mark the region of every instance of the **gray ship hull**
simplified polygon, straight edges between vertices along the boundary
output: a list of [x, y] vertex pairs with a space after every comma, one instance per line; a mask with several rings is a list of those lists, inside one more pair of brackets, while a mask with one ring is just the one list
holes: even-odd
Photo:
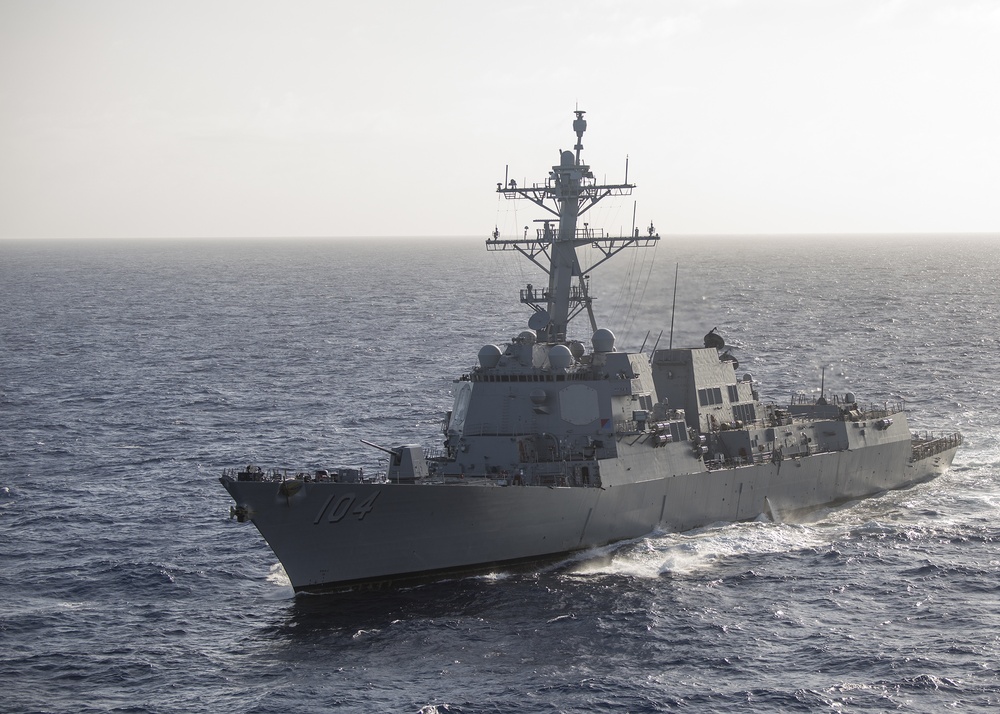
[[298, 482], [298, 490], [290, 496], [280, 482], [239, 481], [224, 476], [223, 484], [248, 515], [279, 558], [295, 590], [340, 590], [411, 582], [452, 573], [482, 572], [519, 563], [542, 560], [645, 535], [655, 530], [683, 531], [713, 523], [752, 520], [762, 515], [778, 519], [822, 506], [861, 498], [934, 478], [948, 469], [958, 446], [917, 461], [909, 461], [910, 443], [899, 441], [856, 450], [819, 454], [770, 463], [676, 475], [596, 488], [497, 486], [472, 483], [447, 485]]
[[[233, 515], [253, 522], [275, 552], [296, 590], [331, 590], [405, 582], [547, 559], [642, 536], [656, 530], [682, 531], [709, 524], [769, 517], [778, 521], [816, 507], [861, 498], [933, 478], [948, 469], [962, 436], [920, 437], [910, 433], [903, 404], [862, 405], [851, 393], [827, 396], [822, 374], [818, 398], [795, 394], [786, 406], [763, 402], [752, 373], [739, 373], [739, 362], [716, 327], [703, 337], [704, 347], [674, 348], [672, 333], [664, 350], [656, 339], [649, 353], [620, 350], [613, 332], [597, 325], [590, 282], [591, 272], [626, 249], [654, 247], [661, 239], [651, 221], [645, 233], [610, 234], [581, 218], [604, 198], [630, 196], [634, 184], [599, 182], [582, 158], [585, 111], [574, 110], [575, 146], [562, 152], [544, 182], [498, 182], [497, 193], [505, 199], [528, 201], [547, 212], [534, 229], [505, 236], [497, 227], [486, 241], [487, 251], [516, 251], [546, 273], [545, 285], [529, 283], [517, 292], [519, 301], [531, 310], [526, 327], [502, 345], [483, 344], [473, 368], [453, 381], [453, 406], [443, 419], [440, 451], [430, 458], [416, 443], [388, 448], [361, 440], [386, 454], [387, 471], [366, 482], [359, 467], [297, 474], [292, 480], [252, 465], [221, 480], [236, 502]], [[585, 314], [589, 321], [590, 346], [570, 335], [570, 321]]]

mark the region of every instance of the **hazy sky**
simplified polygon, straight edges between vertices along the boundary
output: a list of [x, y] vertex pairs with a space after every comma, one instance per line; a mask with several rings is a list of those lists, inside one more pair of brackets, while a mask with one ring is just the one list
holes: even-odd
[[571, 148], [573, 108], [589, 112], [584, 155], [600, 179], [621, 180], [628, 154], [640, 224], [653, 219], [662, 233], [1000, 232], [1000, 2], [988, 0], [564, 0], [483, 2], [290, 0], [90, 1], [0, 0], [0, 238], [57, 237], [488, 235], [496, 224], [524, 223], [494, 193], [508, 163], [513, 178], [542, 181], [562, 148]]

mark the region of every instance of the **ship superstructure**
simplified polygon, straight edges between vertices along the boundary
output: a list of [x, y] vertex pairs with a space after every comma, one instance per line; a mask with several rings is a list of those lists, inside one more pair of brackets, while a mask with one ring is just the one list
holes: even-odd
[[[296, 590], [332, 590], [410, 582], [451, 573], [479, 571], [548, 558], [648, 534], [655, 529], [684, 530], [714, 522], [775, 517], [910, 485], [939, 475], [949, 467], [962, 436], [912, 437], [902, 405], [863, 406], [852, 395], [820, 400], [798, 399], [783, 407], [761, 402], [750, 375], [742, 375], [715, 329], [705, 336], [705, 347], [654, 349], [650, 354], [619, 351], [614, 333], [596, 324], [589, 287], [590, 272], [625, 249], [649, 247], [661, 239], [653, 227], [626, 235], [610, 235], [579, 221], [599, 200], [632, 193], [631, 183], [600, 185], [582, 158], [586, 119], [576, 111], [574, 151], [563, 151], [545, 182], [525, 187], [507, 179], [496, 188], [504, 198], [529, 200], [548, 213], [531, 237], [507, 239], [494, 232], [486, 249], [518, 251], [548, 275], [545, 287], [526, 285], [519, 298], [531, 310], [526, 329], [502, 346], [488, 344], [479, 351], [477, 367], [455, 381], [454, 403], [444, 422], [444, 455], [430, 458], [421, 446], [409, 444], [387, 448], [389, 469], [380, 475], [354, 468], [317, 469], [295, 475], [251, 466], [225, 473], [221, 481], [236, 501], [233, 516], [253, 522], [276, 553]], [[569, 322], [585, 313], [590, 322], [590, 345], [569, 338]], [[580, 265], [580, 247], [595, 248], [599, 257], [593, 265]]]

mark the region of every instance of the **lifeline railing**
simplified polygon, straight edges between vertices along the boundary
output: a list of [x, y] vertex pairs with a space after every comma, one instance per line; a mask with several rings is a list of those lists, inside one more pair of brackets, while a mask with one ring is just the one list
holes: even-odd
[[926, 432], [923, 436], [916, 434], [911, 435], [912, 452], [911, 461], [917, 461], [930, 457], [961, 445], [965, 439], [959, 432], [943, 435], [934, 435]]

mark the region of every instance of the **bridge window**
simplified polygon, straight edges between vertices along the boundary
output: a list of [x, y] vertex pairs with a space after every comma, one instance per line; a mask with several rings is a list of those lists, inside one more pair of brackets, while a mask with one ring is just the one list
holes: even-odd
[[736, 419], [746, 423], [753, 423], [756, 419], [755, 408], [753, 404], [741, 404], [733, 406], [733, 414]]
[[721, 388], [708, 388], [698, 390], [699, 402], [700, 406], [707, 406], [711, 405], [722, 404], [722, 397]]

